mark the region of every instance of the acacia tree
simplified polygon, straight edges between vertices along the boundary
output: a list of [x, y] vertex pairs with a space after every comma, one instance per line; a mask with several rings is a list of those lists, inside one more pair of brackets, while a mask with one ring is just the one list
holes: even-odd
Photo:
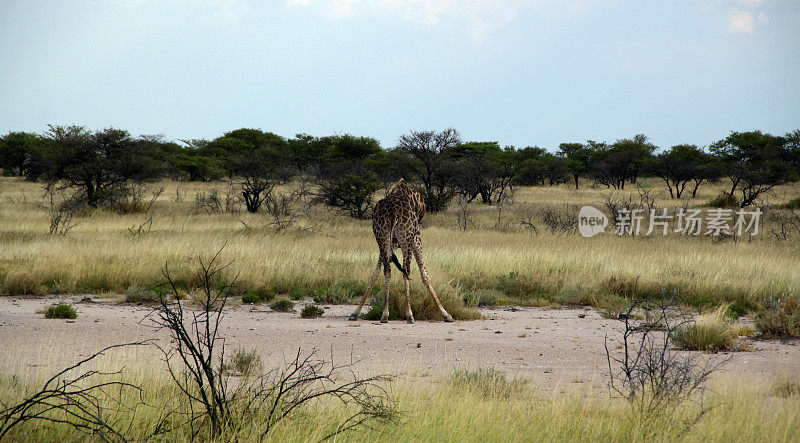
[[41, 154], [43, 141], [39, 135], [33, 133], [23, 132], [10, 132], [0, 138], [0, 168], [4, 173], [17, 176], [27, 175], [29, 179], [36, 179], [36, 173], [40, 172], [35, 167], [37, 157]]
[[459, 132], [452, 128], [449, 128], [440, 132], [430, 131], [413, 131], [400, 137], [396, 150], [400, 159], [404, 161], [406, 168], [422, 183], [428, 211], [433, 212], [444, 210], [456, 192], [455, 179], [455, 163], [450, 155], [461, 144]]
[[636, 183], [644, 165], [647, 163], [656, 147], [648, 142], [647, 137], [642, 134], [638, 134], [630, 139], [621, 139], [609, 146], [604, 143], [596, 143], [591, 140], [587, 142], [593, 150], [594, 162], [593, 172], [596, 182], [617, 189], [624, 189], [625, 182]]
[[470, 142], [461, 144], [451, 152], [450, 157], [458, 163], [457, 169], [460, 179], [457, 186], [461, 194], [470, 202], [480, 195], [482, 203], [489, 204], [500, 199], [507, 181], [510, 177], [504, 173], [508, 165], [503, 162], [506, 153], [502, 150], [497, 142]]
[[690, 181], [694, 181], [694, 188], [692, 194], [693, 198], [701, 182], [707, 178], [710, 161], [710, 156], [695, 145], [682, 144], [674, 146], [657, 156], [652, 163], [652, 172], [666, 182], [671, 198], [680, 198]]
[[784, 137], [765, 134], [760, 131], [743, 132], [733, 132], [726, 138], [711, 145], [710, 150], [722, 161], [724, 174], [731, 182], [731, 189], [725, 193], [733, 197], [738, 190], [741, 196], [740, 206], [744, 207], [754, 203], [762, 194], [781, 184], [797, 179], [797, 172], [792, 166], [793, 153]]
[[49, 186], [77, 189], [81, 198], [91, 207], [97, 207], [101, 205], [114, 205], [129, 194], [131, 184], [151, 180], [158, 176], [159, 168], [154, 160], [155, 156], [149, 143], [137, 143], [126, 130], [108, 128], [93, 133], [82, 126], [61, 126], [49, 125], [49, 129], [45, 134], [47, 145], [43, 151], [43, 158], [46, 168], [43, 174]]
[[289, 169], [284, 167], [280, 154], [286, 145], [286, 140], [281, 136], [256, 129], [242, 128], [226, 133], [201, 148], [208, 155], [221, 160], [228, 172], [240, 189], [241, 195], [247, 210], [253, 213], [258, 212], [262, 204], [279, 181], [291, 176]]
[[559, 146], [559, 155], [566, 159], [566, 167], [568, 171], [572, 176], [575, 184], [575, 189], [579, 189], [579, 178], [586, 175], [591, 171], [592, 161], [592, 151], [586, 146], [580, 143], [561, 143]]
[[378, 176], [375, 171], [381, 166], [385, 166], [383, 160], [386, 154], [381, 148], [378, 140], [368, 137], [358, 137], [346, 134], [324, 137], [316, 140], [314, 144], [322, 147], [321, 154], [322, 163], [317, 170], [316, 183], [319, 187], [315, 200], [345, 212], [350, 216], [356, 218], [366, 218], [373, 206], [373, 195], [381, 186]]

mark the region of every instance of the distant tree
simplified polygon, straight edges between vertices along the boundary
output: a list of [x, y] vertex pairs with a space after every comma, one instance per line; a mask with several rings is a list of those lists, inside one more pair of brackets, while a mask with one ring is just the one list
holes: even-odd
[[575, 188], [579, 189], [579, 178], [590, 173], [592, 165], [592, 151], [586, 145], [579, 143], [561, 143], [559, 146], [559, 155], [566, 159], [566, 165], [567, 169], [572, 176], [575, 184]]
[[284, 168], [281, 162], [281, 154], [288, 143], [282, 136], [256, 129], [241, 128], [227, 133], [203, 147], [204, 151], [216, 158], [222, 159], [230, 175], [239, 186], [246, 209], [253, 213], [258, 212], [262, 204], [279, 181], [287, 179], [284, 174], [290, 175], [288, 168]]
[[453, 127], [440, 132], [430, 131], [412, 131], [401, 136], [396, 150], [397, 158], [405, 163], [405, 166], [422, 185], [428, 211], [433, 212], [444, 210], [457, 191], [456, 182], [457, 178], [456, 165], [450, 154], [461, 144], [459, 133]]
[[308, 139], [307, 143], [318, 156], [314, 161], [318, 191], [315, 200], [340, 210], [355, 218], [366, 218], [373, 206], [373, 194], [382, 187], [377, 171], [386, 167], [386, 152], [382, 150], [378, 141], [374, 138], [353, 136], [348, 134]]
[[490, 204], [496, 200], [504, 182], [502, 161], [505, 154], [497, 142], [470, 142], [461, 144], [453, 149], [450, 156], [457, 164], [459, 179], [457, 186], [463, 196], [470, 202], [480, 195], [482, 204]]
[[128, 195], [131, 184], [152, 180], [158, 177], [159, 169], [150, 143], [139, 143], [125, 130], [110, 128], [93, 133], [82, 126], [61, 126], [49, 125], [49, 130], [44, 134], [47, 141], [43, 154], [47, 167], [43, 174], [49, 186], [55, 186], [78, 189], [87, 204], [92, 207], [117, 203]]
[[377, 174], [359, 165], [351, 166], [341, 165], [336, 168], [338, 172], [318, 179], [319, 191], [316, 198], [328, 206], [340, 209], [352, 217], [361, 219], [366, 218], [373, 206], [373, 197], [375, 192], [381, 188]]
[[671, 198], [680, 198], [689, 182], [694, 181], [695, 185], [692, 194], [693, 198], [701, 182], [708, 178], [709, 165], [711, 160], [709, 155], [694, 145], [683, 144], [674, 146], [658, 155], [652, 162], [652, 173], [666, 182]]
[[617, 189], [624, 189], [625, 182], [636, 183], [644, 165], [649, 162], [653, 152], [657, 147], [649, 143], [647, 137], [642, 134], [638, 134], [630, 139], [621, 139], [609, 146], [603, 143], [598, 143], [591, 141], [587, 141], [593, 151], [593, 174], [596, 182]]
[[534, 146], [527, 147], [516, 151], [517, 166], [515, 179], [518, 184], [530, 186], [544, 186], [547, 177], [546, 164], [545, 158], [548, 154], [546, 150], [542, 148]]
[[34, 180], [40, 171], [36, 166], [36, 162], [42, 151], [43, 141], [39, 135], [33, 133], [21, 132], [10, 132], [0, 138], [0, 168], [5, 173], [10, 175], [19, 176], [25, 175]]
[[551, 153], [547, 153], [543, 158], [545, 174], [547, 178], [549, 186], [553, 186], [558, 185], [567, 181], [570, 173], [570, 171], [567, 160], [562, 157], [557, 156]]
[[731, 187], [727, 194], [733, 196], [738, 190], [741, 196], [741, 206], [744, 207], [754, 203], [763, 194], [776, 186], [798, 179], [798, 174], [792, 164], [794, 154], [786, 139], [782, 137], [764, 133], [760, 131], [742, 132], [733, 132], [726, 138], [715, 143], [710, 146], [711, 152], [718, 157], [723, 165], [723, 174], [728, 177], [731, 183]]

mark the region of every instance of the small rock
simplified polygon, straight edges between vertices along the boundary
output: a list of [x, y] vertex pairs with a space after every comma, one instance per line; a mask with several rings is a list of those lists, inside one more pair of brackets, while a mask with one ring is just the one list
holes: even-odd
[[578, 316], [578, 318], [584, 318], [586, 317], [586, 313], [579, 313]]
[[500, 334], [503, 332], [501, 331], [495, 331], [495, 334]]
[[421, 348], [421, 343], [417, 343], [416, 346], [416, 348]]

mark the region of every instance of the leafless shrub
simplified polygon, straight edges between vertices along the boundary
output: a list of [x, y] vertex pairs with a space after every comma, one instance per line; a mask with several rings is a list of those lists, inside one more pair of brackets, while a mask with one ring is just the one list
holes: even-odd
[[609, 347], [609, 338], [605, 338], [605, 350], [608, 367], [610, 388], [627, 400], [647, 418], [669, 414], [688, 401], [697, 400], [700, 406], [696, 416], [686, 424], [688, 428], [699, 420], [709, 409], [702, 404], [702, 395], [710, 375], [730, 359], [721, 359], [694, 353], [681, 352], [673, 347], [671, 340], [676, 330], [691, 322], [691, 315], [676, 307], [674, 294], [667, 294], [662, 292], [655, 297], [644, 299], [634, 297], [627, 311], [618, 315], [623, 324], [620, 352], [613, 352]]
[[224, 208], [217, 189], [213, 189], [208, 192], [202, 191], [198, 191], [195, 196], [194, 207], [194, 211], [198, 213], [203, 212], [211, 214], [214, 213], [222, 213]]
[[27, 396], [20, 402], [14, 405], [10, 405], [0, 402], [0, 441], [15, 427], [33, 420], [37, 420], [68, 425], [78, 431], [86, 433], [103, 441], [125, 441], [120, 419], [109, 419], [123, 411], [133, 411], [136, 406], [126, 409], [121, 400], [124, 393], [134, 391], [141, 395], [141, 388], [128, 382], [109, 380], [102, 380], [103, 377], [120, 375], [122, 371], [104, 372], [93, 369], [83, 369], [86, 365], [110, 350], [123, 347], [144, 345], [148, 342], [136, 342], [109, 346], [60, 371], [47, 380], [40, 390]]
[[228, 183], [224, 191], [223, 211], [227, 213], [239, 213], [240, 205], [242, 201], [242, 197], [239, 196], [235, 187], [234, 183]]
[[648, 213], [656, 207], [655, 204], [656, 197], [652, 195], [652, 189], [647, 189], [637, 183], [637, 191], [639, 195], [640, 203], [640, 207]]
[[[152, 316], [155, 327], [169, 332], [172, 339], [170, 347], [161, 347], [169, 372], [188, 403], [185, 415], [193, 438], [207, 425], [212, 437], [220, 437], [226, 430], [234, 433], [246, 426], [256, 417], [264, 428], [262, 437], [266, 437], [275, 424], [288, 417], [299, 408], [315, 400], [328, 398], [338, 401], [345, 407], [354, 407], [354, 413], [337, 427], [327, 438], [373, 421], [393, 422], [397, 414], [396, 406], [384, 385], [393, 378], [383, 375], [361, 378], [352, 373], [353, 362], [340, 364], [316, 358], [315, 351], [304, 355], [299, 349], [293, 360], [286, 367], [261, 374], [247, 374], [234, 383], [230, 383], [231, 371], [226, 371], [224, 339], [220, 335], [220, 326], [233, 283], [221, 284], [221, 274], [230, 264], [220, 265], [220, 250], [207, 263], [201, 259], [196, 277], [199, 309], [189, 310], [180, 299], [174, 280], [167, 266], [163, 272], [172, 297], [163, 296]], [[171, 418], [166, 415], [161, 421]]]
[[282, 192], [273, 190], [266, 196], [262, 206], [265, 210], [274, 220], [269, 224], [279, 231], [291, 226], [299, 218], [308, 215], [311, 207], [311, 202], [310, 197], [312, 193], [309, 183], [305, 180], [301, 179], [298, 185], [288, 192]]
[[131, 236], [139, 239], [144, 234], [150, 232], [152, 226], [154, 213], [153, 206], [156, 201], [166, 189], [162, 187], [152, 192], [151, 198], [144, 207], [142, 218], [138, 226], [129, 227], [128, 230]]
[[64, 189], [53, 186], [45, 186], [45, 190], [44, 203], [39, 205], [48, 214], [49, 220], [49, 233], [53, 234], [66, 235], [77, 223], [76, 218], [86, 206], [80, 196], [66, 195]]
[[518, 222], [520, 226], [524, 228], [532, 231], [538, 235], [539, 231], [536, 225], [537, 214], [535, 210], [531, 207], [527, 207], [521, 214]]
[[792, 208], [785, 211], [772, 211], [774, 223], [770, 229], [772, 233], [778, 241], [790, 241], [793, 239], [800, 239], [800, 212]]
[[577, 212], [572, 205], [568, 205], [566, 209], [561, 209], [554, 206], [548, 205], [539, 209], [539, 214], [545, 226], [553, 233], [566, 235], [574, 231], [577, 226], [578, 220]]
[[510, 187], [499, 194], [495, 205], [497, 213], [497, 217], [494, 229], [504, 231], [510, 229], [511, 222], [507, 220], [504, 221], [502, 217], [503, 213], [513, 209], [514, 203], [514, 196], [515, 192], [513, 187]]
[[456, 210], [454, 216], [459, 230], [466, 231], [470, 226], [474, 226], [474, 222], [472, 219], [473, 212], [468, 199], [460, 195], [456, 199]]

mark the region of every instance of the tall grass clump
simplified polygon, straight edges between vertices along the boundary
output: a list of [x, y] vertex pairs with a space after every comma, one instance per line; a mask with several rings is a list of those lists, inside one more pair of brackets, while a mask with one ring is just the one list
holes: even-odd
[[712, 311], [698, 316], [693, 321], [676, 328], [671, 337], [676, 346], [687, 350], [697, 350], [712, 353], [731, 348], [739, 335], [726, 314], [729, 305], [722, 305]]
[[283, 298], [279, 298], [281, 299], [276, 300], [270, 304], [270, 308], [275, 311], [284, 312], [289, 312], [293, 311], [295, 303], [293, 301]]
[[234, 375], [246, 376], [258, 374], [262, 369], [262, 361], [260, 356], [256, 350], [248, 351], [243, 348], [237, 348], [234, 352], [223, 365], [223, 373]]
[[66, 303], [60, 303], [49, 306], [44, 312], [45, 318], [52, 319], [77, 319], [77, 311], [70, 305]]
[[302, 310], [300, 314], [302, 318], [318, 318], [324, 315], [325, 312], [323, 308], [315, 305], [306, 305]]
[[[443, 286], [436, 289], [438, 298], [447, 312], [456, 320], [472, 320], [480, 318], [480, 314], [476, 309], [464, 306], [462, 298], [458, 296], [450, 286]], [[416, 320], [442, 320], [442, 315], [432, 298], [424, 287], [412, 285], [410, 290], [412, 311]], [[405, 319], [406, 301], [404, 288], [399, 285], [390, 285], [389, 310], [389, 320]], [[372, 289], [378, 293], [371, 299], [369, 311], [362, 316], [368, 320], [380, 320], [384, 307], [384, 301], [383, 288]]]
[[44, 286], [42, 283], [33, 273], [26, 270], [13, 270], [7, 274], [1, 288], [0, 293], [10, 295], [40, 295], [44, 293]]
[[800, 338], [800, 297], [785, 295], [769, 301], [764, 311], [758, 313], [755, 318], [755, 325], [758, 331], [766, 338]]
[[773, 382], [770, 390], [770, 394], [778, 397], [787, 398], [795, 396], [800, 396], [800, 372], [796, 367], [789, 370], [785, 370], [779, 374]]
[[455, 370], [448, 380], [450, 385], [455, 389], [460, 390], [469, 390], [475, 392], [484, 397], [489, 398], [508, 398], [514, 395], [524, 393], [528, 391], [528, 380], [521, 379], [516, 377], [509, 379], [503, 371], [493, 368], [482, 368], [472, 369], [459, 369]]

